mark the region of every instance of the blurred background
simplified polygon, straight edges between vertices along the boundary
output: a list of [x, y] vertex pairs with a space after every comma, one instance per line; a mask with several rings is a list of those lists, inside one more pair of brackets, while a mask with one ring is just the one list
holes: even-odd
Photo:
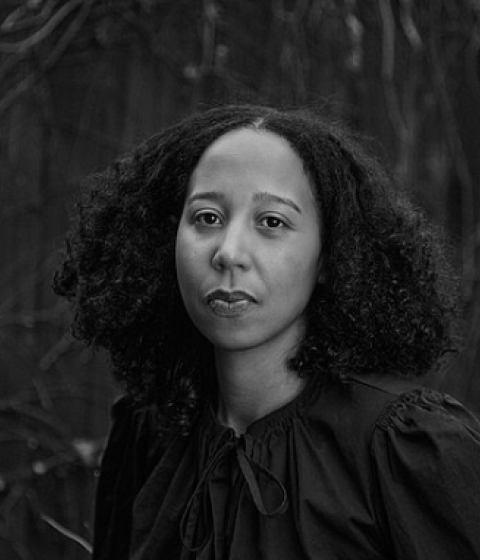
[[92, 505], [99, 458], [109, 423], [109, 408], [116, 393], [105, 356], [86, 349], [69, 335], [70, 309], [51, 292], [51, 276], [59, 258], [72, 201], [86, 175], [101, 168], [145, 138], [199, 108], [223, 102], [250, 102], [327, 108], [331, 114], [369, 136], [376, 151], [432, 219], [445, 228], [453, 241], [455, 265], [463, 275], [463, 316], [466, 324], [465, 349], [447, 364], [435, 383], [480, 414], [480, 4], [475, 0], [146, 0], [1, 0], [0, 7], [0, 551], [1, 560], [88, 560], [92, 533]]

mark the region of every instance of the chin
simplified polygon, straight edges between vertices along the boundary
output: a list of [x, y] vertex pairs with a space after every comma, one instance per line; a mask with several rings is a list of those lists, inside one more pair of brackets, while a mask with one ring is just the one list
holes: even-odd
[[230, 337], [227, 339], [224, 337], [208, 337], [209, 340], [216, 350], [230, 352], [238, 352], [245, 351], [261, 345], [257, 342], [243, 339], [239, 337], [235, 338]]
[[262, 345], [264, 338], [256, 336], [250, 331], [246, 333], [244, 330], [235, 332], [228, 332], [226, 329], [221, 332], [212, 332], [204, 333], [204, 335], [214, 347], [216, 349], [222, 351], [245, 351]]

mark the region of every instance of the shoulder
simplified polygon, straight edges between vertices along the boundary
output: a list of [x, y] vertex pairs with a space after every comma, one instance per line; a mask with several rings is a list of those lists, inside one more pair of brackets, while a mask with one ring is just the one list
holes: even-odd
[[122, 396], [113, 403], [111, 410], [111, 426], [103, 454], [99, 478], [96, 491], [95, 513], [94, 550], [93, 559], [127, 558], [131, 530], [133, 505], [139, 492], [167, 451], [170, 444], [162, 436], [159, 414], [155, 405], [141, 405], [128, 396]]
[[398, 376], [390, 376], [372, 375], [370, 376], [351, 376], [344, 383], [334, 382], [327, 383], [319, 388], [319, 394], [312, 397], [313, 406], [309, 409], [309, 417], [314, 421], [334, 425], [335, 430], [343, 430], [347, 434], [355, 434], [354, 439], [370, 439], [376, 427], [389, 411], [393, 413], [393, 405], [421, 388], [417, 383]]
[[370, 375], [372, 376], [352, 377], [345, 383], [341, 384], [336, 383], [322, 388], [319, 396], [308, 412], [309, 420], [321, 430], [325, 428], [333, 434], [339, 445], [370, 454], [380, 445], [385, 444], [387, 440], [395, 440], [399, 445], [408, 440], [409, 445], [416, 438], [419, 443], [429, 438], [438, 437], [441, 441], [438, 445], [444, 445], [447, 433], [453, 440], [468, 437], [480, 446], [480, 422], [469, 410], [452, 397], [421, 385], [417, 380], [394, 376]]
[[414, 432], [419, 437], [426, 437], [419, 435], [425, 432], [431, 434], [453, 432], [468, 433], [475, 439], [480, 439], [480, 420], [461, 403], [453, 397], [423, 385], [418, 381], [414, 379], [389, 376], [368, 376], [364, 378], [355, 378], [351, 380], [352, 392], [356, 395], [355, 400], [358, 404], [358, 413], [371, 419], [372, 433], [404, 434], [411, 438]]
[[[433, 473], [442, 474], [436, 481], [441, 484], [441, 478], [454, 478], [462, 472], [476, 480], [476, 488], [480, 492], [480, 420], [461, 403], [450, 395], [441, 393], [426, 387], [419, 387], [399, 395], [387, 405], [376, 420], [372, 444], [372, 454], [380, 471], [388, 469], [388, 476], [394, 479], [407, 473], [420, 479], [424, 479], [430, 486], [435, 485], [435, 481], [429, 480]], [[480, 493], [478, 496], [480, 508]]]
[[129, 395], [123, 395], [115, 400], [111, 408], [111, 435], [119, 431], [123, 432], [123, 436], [129, 434], [134, 437], [152, 435], [160, 430], [159, 416], [155, 405], [143, 405], [134, 401]]
[[427, 558], [480, 558], [480, 534], [478, 530], [478, 519], [480, 508], [480, 421], [458, 401], [450, 396], [425, 387], [415, 387], [399, 394], [387, 404], [375, 421], [370, 447], [370, 454], [373, 473], [371, 487], [375, 500], [379, 523], [391, 537], [396, 557]]
[[356, 379], [356, 384], [363, 387], [363, 393], [380, 392], [384, 394], [384, 405], [374, 420], [374, 429], [376, 433], [407, 435], [411, 439], [414, 433], [419, 437], [426, 437], [426, 433], [435, 434], [454, 432], [467, 433], [480, 441], [480, 420], [460, 402], [450, 395], [420, 384], [416, 380], [392, 378], [387, 377], [383, 379], [377, 376], [376, 378]]
[[[480, 426], [478, 418], [461, 403], [453, 397], [421, 384], [421, 379], [392, 376], [371, 375], [362, 377], [351, 377], [348, 382], [349, 390], [353, 395], [352, 400], [357, 404], [358, 412], [372, 417], [374, 428], [385, 430], [391, 427], [400, 427], [416, 421], [424, 425], [425, 430], [430, 428], [440, 421], [461, 425], [470, 426], [474, 430], [478, 430]], [[369, 415], [365, 408], [371, 411]]]
[[161, 455], [166, 445], [165, 439], [162, 435], [160, 416], [155, 405], [143, 405], [136, 402], [127, 394], [118, 398], [111, 407], [111, 425], [102, 461], [102, 474], [104, 475], [111, 471], [117, 472], [134, 470], [137, 478], [147, 476], [149, 471], [153, 468]]
[[463, 558], [480, 558], [480, 533], [477, 528], [480, 509], [480, 422], [468, 409], [453, 397], [420, 385], [414, 380], [374, 376], [350, 381], [346, 399], [352, 404], [352, 416], [346, 423], [354, 436], [347, 440], [348, 450], [354, 452], [358, 473], [362, 473], [362, 465], [367, 473], [366, 483], [377, 525], [391, 550], [390, 558], [438, 559]]

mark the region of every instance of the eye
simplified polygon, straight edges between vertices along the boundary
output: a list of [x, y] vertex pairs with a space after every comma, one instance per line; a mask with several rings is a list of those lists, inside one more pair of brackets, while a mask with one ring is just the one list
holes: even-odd
[[265, 228], [270, 229], [279, 229], [285, 227], [286, 227], [286, 223], [281, 219], [275, 216], [265, 216], [260, 220], [260, 224]]
[[209, 211], [206, 211], [195, 214], [193, 221], [197, 224], [204, 226], [216, 226], [221, 224], [221, 220], [220, 216], [213, 212]]

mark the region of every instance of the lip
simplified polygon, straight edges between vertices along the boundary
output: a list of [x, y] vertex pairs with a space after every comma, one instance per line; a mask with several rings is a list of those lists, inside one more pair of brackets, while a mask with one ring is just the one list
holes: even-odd
[[239, 317], [246, 313], [252, 304], [256, 303], [256, 299], [249, 293], [241, 290], [230, 291], [222, 289], [217, 289], [208, 293], [205, 299], [212, 312], [217, 316], [229, 318]]
[[235, 290], [231, 291], [219, 288], [221, 289], [215, 289], [208, 293], [206, 297], [207, 303], [209, 303], [214, 300], [219, 300], [230, 304], [242, 301], [256, 302], [255, 298], [250, 293], [240, 290]]

